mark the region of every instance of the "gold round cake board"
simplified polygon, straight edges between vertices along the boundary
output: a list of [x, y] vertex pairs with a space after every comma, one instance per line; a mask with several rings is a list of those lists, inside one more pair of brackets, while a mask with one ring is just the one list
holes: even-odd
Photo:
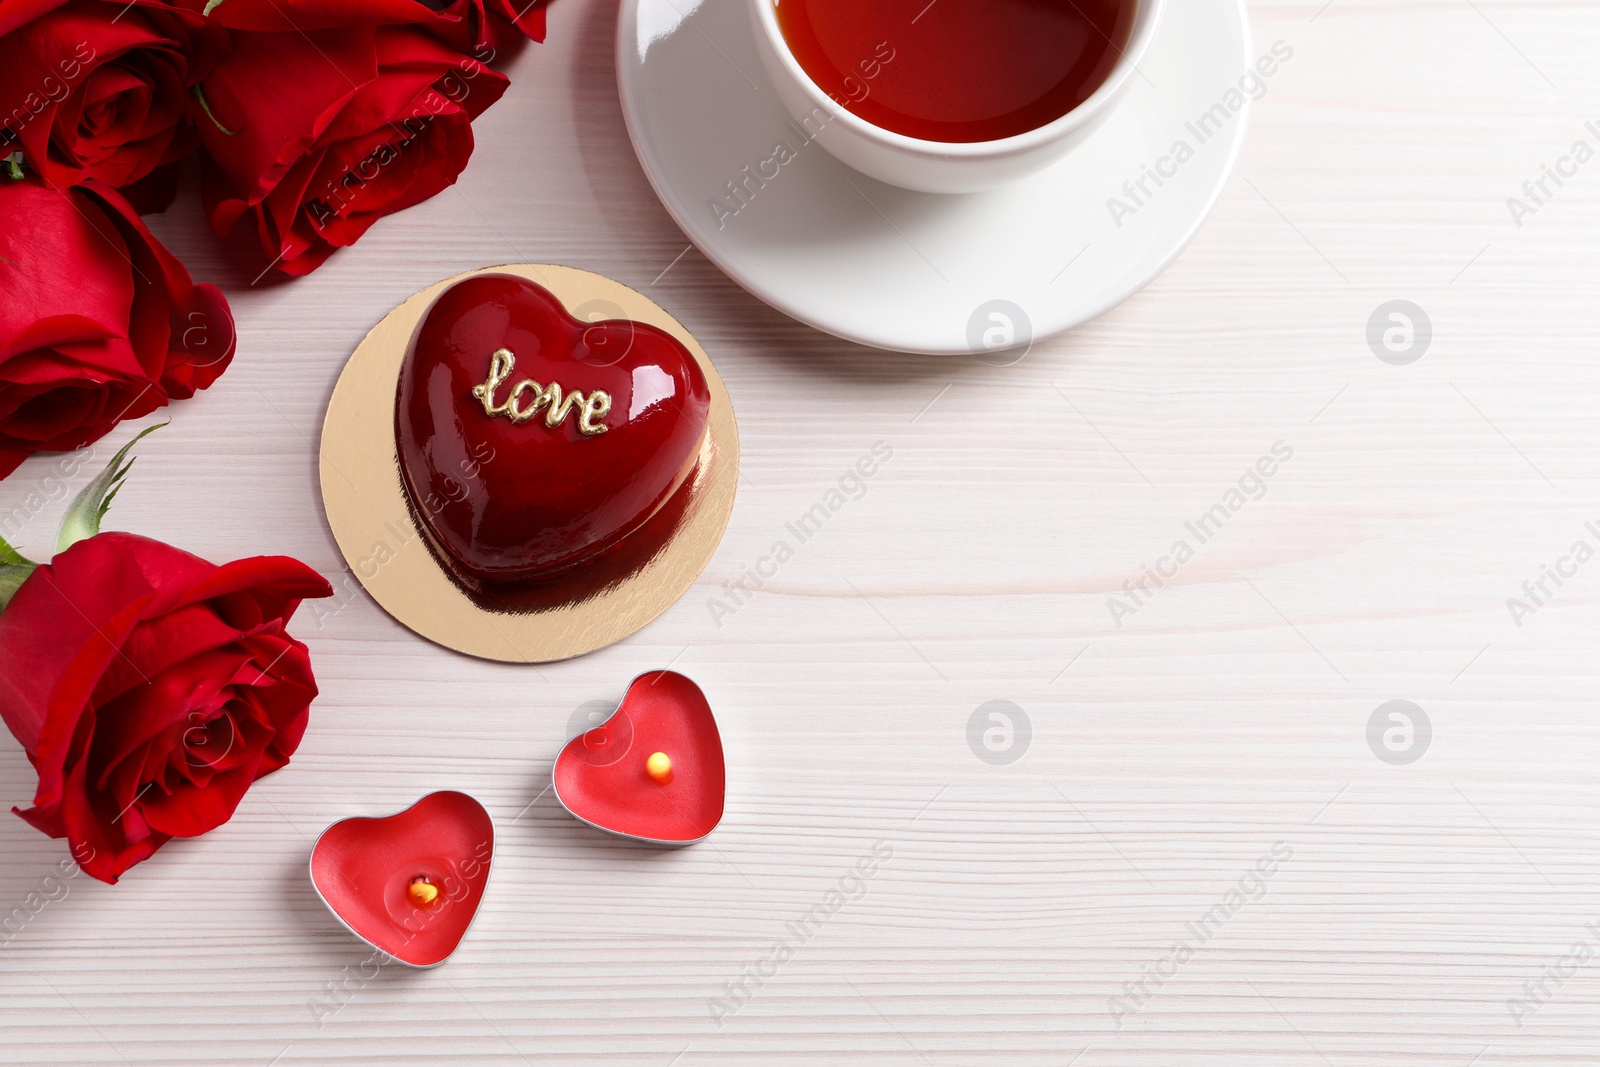
[[[719, 545], [731, 514], [738, 475], [739, 450], [735, 418], [726, 389], [705, 351], [682, 325], [644, 295], [601, 275], [562, 266], [518, 264], [467, 272], [432, 285], [400, 304], [370, 331], [346, 363], [329, 401], [320, 444], [320, 480], [326, 515], [339, 548], [353, 573], [384, 611], [427, 640], [476, 657], [507, 662], [547, 662], [584, 654], [623, 639], [659, 616], [691, 587]], [[527, 278], [552, 292], [576, 318], [589, 319], [623, 317], [657, 326], [681, 342], [698, 362], [710, 389], [711, 405], [699, 463], [680, 492], [689, 494], [683, 512], [666, 544], [623, 577], [554, 604], [534, 610], [500, 611], [480, 607], [441, 569], [413, 517], [401, 483], [394, 426], [397, 380], [417, 327], [437, 296], [454, 283], [479, 274], [505, 274]]]

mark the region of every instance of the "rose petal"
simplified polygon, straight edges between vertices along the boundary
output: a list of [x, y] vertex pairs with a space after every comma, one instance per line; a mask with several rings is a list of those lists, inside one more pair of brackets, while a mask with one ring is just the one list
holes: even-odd
[[419, 0], [228, 0], [211, 12], [210, 17], [220, 25], [236, 30], [290, 33], [294, 32], [401, 23], [435, 23], [448, 20]]
[[[86, 873], [110, 882], [171, 839], [205, 832], [230, 818], [253, 779], [283, 766], [301, 738], [316, 689], [305, 648], [281, 630], [303, 597], [331, 595], [327, 582], [299, 562], [272, 556], [217, 567], [168, 545], [127, 534], [104, 533], [76, 544], [33, 573], [0, 616], [0, 662], [27, 664], [25, 670], [0, 670], [0, 715], [23, 744], [40, 777], [33, 808], [16, 812], [43, 832], [68, 838]], [[225, 640], [226, 644], [170, 662], [164, 671], [151, 670], [172, 648], [159, 640], [163, 634], [196, 643]], [[191, 733], [198, 728], [234, 738], [225, 748]], [[143, 676], [138, 685], [122, 685], [120, 677]], [[112, 690], [120, 695], [101, 703], [97, 697]]]
[[92, 177], [118, 184], [135, 180], [176, 157], [170, 154], [178, 126], [186, 125], [190, 107], [186, 89], [191, 43], [188, 25], [204, 26], [197, 15], [166, 6], [158, 9], [132, 3], [121, 9], [87, 0], [75, 0], [0, 37], [0, 114], [6, 115], [28, 159], [46, 183], [63, 189]]
[[182, 161], [176, 161], [156, 167], [147, 177], [120, 187], [119, 191], [141, 216], [164, 212], [174, 201], [178, 192], [182, 169]]
[[[218, 216], [222, 204], [241, 200], [246, 208], [259, 202], [337, 117], [345, 102], [377, 76], [375, 30], [368, 28], [314, 30], [289, 33], [244, 33], [236, 35], [233, 55], [202, 82], [201, 88], [217, 123], [203, 117], [198, 124], [201, 141], [216, 167], [207, 170], [207, 209], [215, 229], [226, 235]], [[220, 121], [232, 135], [216, 127]]]
[[67, 0], [0, 0], [0, 36], [9, 34], [26, 23], [47, 13], [62, 5]]
[[0, 183], [0, 349], [0, 362], [26, 351], [52, 343], [87, 338], [99, 339], [124, 335], [135, 289], [127, 248], [116, 228], [96, 204], [34, 182], [4, 181]]

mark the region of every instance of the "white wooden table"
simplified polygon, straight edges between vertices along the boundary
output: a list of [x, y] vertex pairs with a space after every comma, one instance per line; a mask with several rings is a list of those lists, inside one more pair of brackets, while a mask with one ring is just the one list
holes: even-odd
[[[1518, 627], [1506, 603], [1599, 520], [1600, 159], [1586, 165], [1518, 229], [1505, 202], [1600, 121], [1600, 5], [1552, 0], [1269, 0], [1253, 7], [1257, 51], [1282, 38], [1296, 50], [1256, 109], [1240, 169], [1195, 244], [1146, 293], [1012, 366], [882, 354], [831, 340], [765, 308], [690, 250], [649, 190], [624, 135], [612, 76], [613, 3], [559, 0], [546, 43], [514, 63], [512, 90], [477, 124], [479, 149], [458, 187], [376, 229], [307, 280], [251, 287], [256, 261], [205, 233], [192, 196], [155, 226], [197, 274], [227, 289], [243, 338], [233, 369], [148, 442], [111, 521], [220, 560], [263, 552], [299, 555], [345, 587], [339, 610], [293, 628], [310, 643], [323, 693], [294, 764], [256, 786], [229, 825], [199, 841], [174, 843], [111, 889], [83, 878], [2, 945], [4, 1062], [290, 1065], [380, 1062], [711, 1064], [1452, 1065], [1596, 1063], [1600, 1046], [1600, 725], [1600, 561], [1586, 564]], [[661, 620], [605, 652], [539, 669], [480, 663], [420, 642], [350, 587], [319, 507], [315, 451], [324, 404], [345, 357], [369, 326], [409, 293], [458, 270], [504, 261], [554, 261], [604, 272], [646, 291], [700, 336], [728, 383], [742, 424], [745, 477], [728, 537], [699, 585]], [[442, 970], [379, 969], [313, 896], [305, 872], [310, 839], [339, 816], [388, 813], [441, 786], [466, 788], [501, 825], [493, 882], [469, 941]], [[664, 853], [603, 840], [541, 793], [576, 708], [618, 695], [636, 671], [670, 664], [701, 682], [719, 712], [731, 767], [728, 819], [703, 846]], [[879, 473], [730, 618], [707, 605], [880, 440], [894, 451]], [[0, 819], [0, 913], [33, 892], [66, 849], [12, 818]], [[1397, 367], [1368, 349], [1367, 318], [1393, 298], [1420, 304], [1434, 325], [1425, 357]], [[1393, 699], [1413, 700], [1431, 721], [1431, 745], [1406, 766], [1381, 761], [1367, 743], [1368, 718]], [[1024, 708], [1032, 739], [1013, 763], [986, 763], [968, 743], [969, 718], [990, 700]], [[1279, 441], [1294, 455], [1202, 545], [1185, 530]], [[806, 939], [791, 930], [877, 842], [893, 855]], [[1183, 538], [1195, 554], [1130, 614], [1107, 602]], [[16, 745], [3, 743], [0, 798], [26, 804], [34, 781]], [[51, 461], [36, 458], [0, 487], [0, 505], [48, 483]], [[61, 506], [53, 503], [19, 538], [42, 551]], [[1277, 847], [1271, 878], [1250, 874]]]

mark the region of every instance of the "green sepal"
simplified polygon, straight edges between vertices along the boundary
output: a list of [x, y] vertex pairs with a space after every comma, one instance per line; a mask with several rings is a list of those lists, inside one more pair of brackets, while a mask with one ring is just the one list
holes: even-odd
[[4, 610], [20, 587], [36, 569], [36, 565], [30, 564], [25, 566], [0, 565], [0, 611]]
[[0, 166], [3, 170], [4, 175], [12, 180], [23, 180], [25, 176], [22, 153], [20, 150], [10, 154], [0, 161]]
[[31, 575], [38, 565], [22, 555], [2, 537], [0, 537], [0, 612], [4, 609], [23, 582]]
[[112, 458], [110, 462], [73, 500], [63, 517], [57, 539], [56, 552], [62, 552], [78, 542], [97, 535], [100, 531], [101, 521], [135, 461], [128, 456], [134, 445], [144, 437], [167, 424], [159, 423], [147, 427], [121, 448]]
[[34, 561], [28, 559], [22, 555], [2, 537], [0, 537], [0, 566], [33, 567], [37, 565]]

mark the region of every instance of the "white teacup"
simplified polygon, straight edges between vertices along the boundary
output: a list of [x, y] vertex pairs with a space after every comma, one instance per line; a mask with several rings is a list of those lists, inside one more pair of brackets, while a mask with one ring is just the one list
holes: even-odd
[[942, 142], [909, 137], [869, 123], [834, 100], [810, 78], [791, 52], [778, 23], [775, 0], [748, 0], [757, 48], [781, 102], [795, 122], [830, 153], [854, 169], [889, 184], [920, 191], [942, 193], [972, 192], [992, 188], [1034, 173], [1061, 158], [1085, 138], [1108, 116], [1129, 86], [1159, 26], [1167, 0], [1136, 0], [1129, 40], [1104, 83], [1082, 103], [1058, 119], [1018, 135], [981, 142]]

